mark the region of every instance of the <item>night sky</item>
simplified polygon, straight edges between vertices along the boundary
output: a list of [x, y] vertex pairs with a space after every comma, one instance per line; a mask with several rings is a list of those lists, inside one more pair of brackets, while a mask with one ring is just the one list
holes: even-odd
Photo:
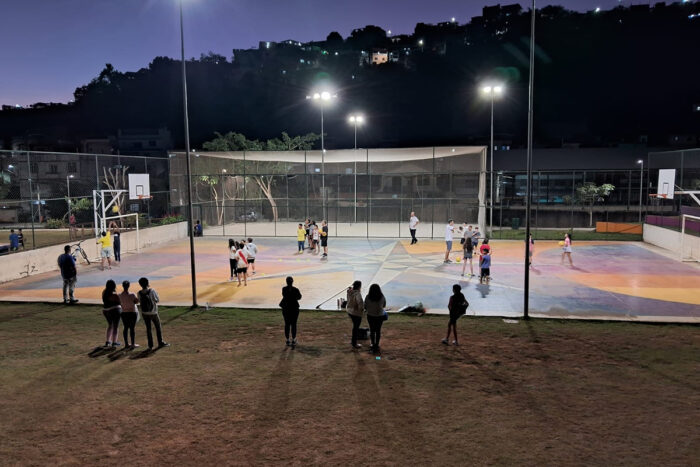
[[[37, 102], [68, 102], [75, 88], [88, 82], [99, 74], [105, 63], [112, 63], [119, 71], [134, 71], [146, 66], [156, 56], [179, 57], [179, 31], [178, 0], [3, 0], [0, 15], [2, 22], [0, 29], [0, 104], [25, 105]], [[335, 30], [346, 38], [353, 29], [372, 23], [396, 34], [412, 33], [417, 22], [437, 23], [455, 17], [459, 23], [468, 22], [471, 17], [479, 15], [485, 2], [475, 0], [184, 0], [186, 55], [191, 58], [212, 51], [231, 58], [233, 48], [257, 47], [259, 41], [293, 39], [301, 41], [324, 40], [329, 32]], [[598, 6], [606, 10], [621, 4], [618, 0], [560, 0], [552, 3], [580, 11], [591, 10]], [[628, 7], [629, 0], [621, 3]], [[501, 5], [512, 3], [504, 0]]]

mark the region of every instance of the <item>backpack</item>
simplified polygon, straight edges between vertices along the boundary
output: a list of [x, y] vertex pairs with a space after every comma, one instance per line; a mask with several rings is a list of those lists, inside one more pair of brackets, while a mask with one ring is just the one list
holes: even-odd
[[155, 310], [155, 305], [153, 300], [150, 291], [144, 293], [144, 290], [139, 291], [139, 300], [141, 307], [142, 313], [151, 313]]

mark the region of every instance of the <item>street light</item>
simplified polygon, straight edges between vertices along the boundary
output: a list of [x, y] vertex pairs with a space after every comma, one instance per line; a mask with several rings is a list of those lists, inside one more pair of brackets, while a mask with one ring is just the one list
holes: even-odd
[[637, 164], [640, 164], [641, 168], [640, 169], [640, 185], [639, 206], [639, 216], [638, 222], [642, 223], [642, 212], [643, 190], [643, 180], [644, 160], [641, 159], [637, 160]]
[[188, 203], [188, 211], [189, 223], [188, 228], [189, 232], [190, 254], [191, 281], [192, 295], [192, 307], [197, 307], [196, 278], [195, 266], [194, 235], [193, 228], [194, 224], [193, 215], [192, 194], [191, 179], [190, 148], [188, 114], [186, 68], [184, 42], [183, 11], [182, 5], [184, 0], [179, 0], [180, 25], [181, 45], [182, 77], [183, 101], [184, 131], [186, 151], [186, 169], [187, 181]]
[[[353, 114], [349, 116], [349, 121], [354, 127], [354, 146], [355, 152], [357, 149], [357, 126], [364, 124], [365, 120], [363, 115], [359, 114]], [[357, 222], [357, 165], [356, 152], [353, 157], [354, 161], [354, 218], [356, 224]]]
[[73, 174], [70, 174], [66, 176], [67, 188], [67, 196], [68, 212], [69, 234], [69, 238], [72, 239], [72, 228], [73, 226], [71, 222], [71, 207], [72, 201], [71, 203], [70, 184], [70, 180], [75, 177], [74, 176]]
[[326, 219], [326, 203], [325, 180], [325, 148], [324, 125], [324, 108], [331, 100], [337, 98], [337, 94], [325, 90], [318, 92], [318, 91], [306, 96], [306, 100], [311, 100], [319, 103], [321, 111], [321, 146], [322, 166], [321, 170], [322, 174], [322, 204], [323, 218]]
[[490, 195], [489, 218], [489, 230], [492, 237], [493, 235], [493, 179], [494, 143], [494, 102], [495, 98], [500, 97], [503, 93], [504, 89], [503, 85], [496, 84], [494, 85], [488, 85], [482, 86], [481, 91], [483, 96], [490, 99], [491, 105], [490, 130]]

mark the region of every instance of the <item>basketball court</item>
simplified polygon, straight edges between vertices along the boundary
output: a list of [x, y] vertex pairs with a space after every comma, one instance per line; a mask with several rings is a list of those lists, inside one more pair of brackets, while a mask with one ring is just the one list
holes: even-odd
[[[462, 263], [457, 261], [459, 250], [453, 251], [451, 264], [443, 264], [444, 242], [436, 240], [410, 245], [410, 240], [330, 238], [329, 259], [325, 262], [312, 253], [296, 254], [296, 241], [292, 238], [258, 238], [255, 242], [260, 250], [256, 260], [257, 274], [243, 287], [229, 281], [227, 238], [196, 238], [196, 255], [198, 302], [201, 306], [277, 309], [286, 276], [292, 275], [303, 296], [301, 303], [303, 309], [337, 309], [337, 299], [354, 280], [362, 280], [365, 294], [371, 282], [380, 284], [393, 311], [420, 300], [430, 313], [445, 313], [452, 285], [459, 282], [470, 303], [469, 315], [516, 317], [523, 313], [523, 244], [518, 241], [493, 241], [492, 282], [480, 285], [477, 277], [461, 277]], [[604, 319], [676, 322], [700, 322], [700, 269], [696, 263], [682, 263], [661, 250], [639, 242], [573, 242], [573, 267], [561, 264], [561, 249], [557, 242], [537, 241], [531, 273], [530, 310], [534, 317]], [[101, 272], [97, 266], [79, 265], [76, 296], [83, 303], [99, 303], [101, 291], [107, 279], [136, 281], [146, 275], [166, 305], [190, 305], [191, 299], [188, 240], [184, 239], [170, 244], [145, 249], [139, 254], [125, 254], [121, 265]], [[41, 301], [61, 301], [61, 280], [58, 271], [21, 279], [0, 285], [0, 300]]]

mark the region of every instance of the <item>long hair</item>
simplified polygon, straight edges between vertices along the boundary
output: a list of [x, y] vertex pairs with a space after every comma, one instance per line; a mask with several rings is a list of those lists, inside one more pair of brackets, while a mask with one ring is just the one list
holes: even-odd
[[381, 300], [383, 298], [383, 294], [379, 285], [375, 283], [370, 286], [367, 297], [369, 300], [377, 302]]
[[228, 241], [228, 245], [229, 249], [234, 246], [235, 246], [235, 243], [233, 239], [229, 239]]
[[102, 293], [102, 296], [103, 300], [108, 296], [114, 294], [116, 291], [116, 286], [117, 288], [115, 281], [111, 279], [106, 282], [105, 288]]

